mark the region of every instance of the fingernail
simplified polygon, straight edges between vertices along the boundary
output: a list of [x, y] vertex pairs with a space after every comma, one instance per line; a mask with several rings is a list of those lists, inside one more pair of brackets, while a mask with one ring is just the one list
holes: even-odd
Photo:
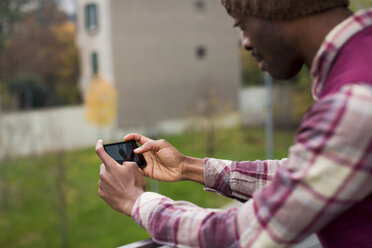
[[140, 151], [140, 148], [136, 148], [135, 150], [134, 148], [134, 152], [136, 152], [136, 153]]

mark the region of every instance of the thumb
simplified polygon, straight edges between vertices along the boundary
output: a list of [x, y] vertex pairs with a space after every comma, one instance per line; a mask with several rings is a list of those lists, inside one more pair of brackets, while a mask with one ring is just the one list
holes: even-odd
[[95, 150], [97, 154], [104, 164], [106, 168], [113, 167], [113, 166], [117, 166], [117, 162], [108, 155], [104, 149], [103, 144], [103, 140], [101, 139], [99, 139], [96, 144]]

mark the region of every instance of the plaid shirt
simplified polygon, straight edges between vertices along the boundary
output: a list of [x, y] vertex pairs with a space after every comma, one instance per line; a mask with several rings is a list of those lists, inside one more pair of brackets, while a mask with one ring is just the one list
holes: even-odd
[[[312, 233], [318, 233], [350, 211], [355, 215], [355, 207], [365, 202], [371, 206], [372, 180], [372, 77], [368, 83], [346, 84], [334, 93], [321, 97], [322, 89], [332, 68], [332, 64], [343, 46], [358, 32], [372, 26], [372, 9], [357, 13], [340, 24], [329, 33], [313, 61], [312, 70], [314, 98], [317, 100], [305, 115], [296, 135], [295, 143], [290, 149], [288, 159], [250, 162], [237, 162], [213, 159], [205, 159], [205, 185], [207, 190], [216, 192], [246, 202], [242, 207], [226, 210], [204, 209], [187, 202], [175, 201], [156, 193], [147, 192], [137, 199], [132, 211], [132, 218], [149, 232], [156, 242], [173, 246], [206, 247], [284, 247], [297, 243]], [[358, 230], [371, 242], [372, 222], [368, 223], [369, 230]], [[362, 247], [344, 243], [334, 247]], [[337, 234], [341, 241], [346, 232]], [[371, 218], [371, 208], [366, 208]], [[342, 231], [346, 231], [349, 226], [344, 226]], [[366, 219], [362, 214], [360, 219]]]

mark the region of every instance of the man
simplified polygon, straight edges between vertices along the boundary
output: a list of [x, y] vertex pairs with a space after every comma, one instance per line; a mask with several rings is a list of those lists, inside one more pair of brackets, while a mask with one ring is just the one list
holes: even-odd
[[[296, 135], [295, 143], [290, 149], [288, 159], [271, 161], [237, 162], [213, 159], [200, 159], [184, 156], [164, 140], [154, 141], [138, 134], [129, 134], [123, 139], [128, 140], [134, 139], [143, 145], [135, 153], [143, 153], [148, 164], [142, 171], [133, 163], [126, 162], [121, 167], [102, 150], [102, 140], [97, 141], [96, 150], [102, 161], [99, 185], [99, 195], [114, 209], [131, 217], [150, 233], [155, 241], [174, 246], [179, 245], [197, 247], [267, 247], [290, 246], [302, 240], [315, 231], [324, 247], [371, 247], [372, 241], [372, 10], [361, 11], [353, 15], [347, 8], [348, 0], [222, 0], [223, 4], [235, 22], [235, 26], [240, 27], [243, 33], [243, 46], [253, 54], [262, 70], [268, 71], [274, 78], [287, 79], [296, 75], [304, 64], [311, 68], [313, 83], [313, 94], [315, 102], [305, 115]], [[240, 209], [220, 210], [203, 209], [186, 202], [177, 202], [158, 194], [144, 191], [143, 175], [162, 181], [190, 180], [204, 184], [206, 189], [246, 202]]]

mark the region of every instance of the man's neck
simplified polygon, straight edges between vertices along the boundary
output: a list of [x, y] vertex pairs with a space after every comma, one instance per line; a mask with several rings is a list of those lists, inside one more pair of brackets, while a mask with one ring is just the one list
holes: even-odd
[[292, 29], [294, 40], [293, 38], [294, 45], [299, 53], [302, 57], [308, 67], [311, 68], [312, 62], [316, 54], [327, 35], [333, 28], [346, 19], [352, 15], [352, 12], [346, 8], [339, 8], [335, 9], [322, 13], [302, 18], [294, 21], [292, 25], [296, 25]]

